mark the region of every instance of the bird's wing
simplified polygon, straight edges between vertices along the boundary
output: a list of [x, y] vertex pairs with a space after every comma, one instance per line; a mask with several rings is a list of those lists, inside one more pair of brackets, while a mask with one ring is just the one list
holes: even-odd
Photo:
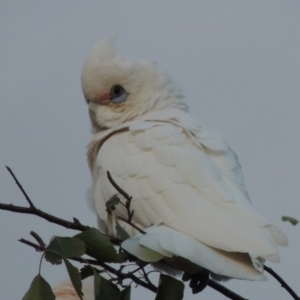
[[[231, 252], [239, 252], [246, 253], [255, 258], [262, 257], [269, 260], [278, 261], [279, 259], [275, 244], [286, 245], [286, 237], [275, 227], [270, 225], [268, 221], [255, 211], [247, 198], [247, 193], [245, 189], [239, 166], [235, 156], [225, 143], [206, 132], [194, 128], [187, 122], [188, 126], [183, 126], [184, 121], [176, 120], [169, 121], [137, 121], [133, 123], [124, 131], [112, 135], [102, 143], [95, 164], [96, 175], [94, 179], [95, 202], [97, 211], [101, 219], [107, 219], [105, 203], [117, 192], [107, 179], [108, 170], [117, 184], [132, 196], [131, 208], [134, 212], [133, 221], [146, 228], [152, 225], [165, 225], [186, 234], [210, 247]], [[124, 218], [128, 217], [123, 205], [118, 205], [115, 214]]]

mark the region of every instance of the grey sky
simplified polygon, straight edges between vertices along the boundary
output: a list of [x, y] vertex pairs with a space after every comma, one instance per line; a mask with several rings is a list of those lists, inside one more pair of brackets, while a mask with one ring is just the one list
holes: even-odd
[[[27, 205], [4, 166], [9, 165], [15, 172], [36, 205], [48, 212], [70, 220], [74, 215], [84, 223], [96, 226], [96, 220], [86, 203], [85, 194], [90, 182], [90, 177], [85, 158], [86, 146], [91, 138], [87, 109], [82, 96], [80, 84], [80, 73], [84, 58], [91, 47], [100, 39], [113, 33], [118, 33], [117, 48], [123, 54], [136, 58], [144, 58], [155, 61], [169, 73], [184, 91], [192, 113], [209, 127], [220, 132], [239, 156], [253, 205], [287, 234], [290, 242], [289, 247], [280, 249], [282, 263], [270, 265], [299, 293], [300, 248], [299, 227], [293, 227], [280, 221], [281, 215], [286, 214], [300, 218], [300, 186], [299, 181], [300, 159], [300, 117], [300, 4], [299, 0], [281, 1], [109, 1], [1, 1], [0, 2], [0, 93], [1, 97], [0, 124], [0, 202]], [[73, 233], [33, 216], [21, 215], [0, 211], [1, 238], [0, 257], [0, 283], [1, 299], [21, 299], [38, 270], [40, 254], [16, 241], [21, 237], [29, 238], [29, 230], [36, 230], [47, 242], [53, 234], [61, 235]], [[260, 283], [233, 280], [225, 285], [248, 299], [290, 299], [271, 277], [268, 282]], [[41, 274], [52, 284], [68, 277], [63, 267], [53, 267], [44, 261]], [[220, 295], [208, 288], [200, 295], [192, 296], [187, 288], [185, 299], [222, 299]], [[132, 299], [139, 299], [143, 289], [135, 290]], [[147, 293], [142, 299], [154, 299], [154, 295]]]

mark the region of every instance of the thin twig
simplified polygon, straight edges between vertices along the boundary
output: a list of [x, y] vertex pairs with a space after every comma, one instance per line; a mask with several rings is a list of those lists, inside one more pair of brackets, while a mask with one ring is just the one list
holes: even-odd
[[274, 277], [281, 285], [284, 289], [286, 289], [289, 294], [296, 300], [300, 300], [300, 298], [292, 289], [275, 271], [269, 267], [268, 268], [265, 264], [264, 266], [264, 270], [266, 271]]
[[141, 229], [133, 223], [128, 221], [128, 220], [125, 219], [121, 217], [118, 217], [118, 218], [131, 226], [140, 232], [140, 233], [145, 234], [147, 233]]
[[67, 221], [65, 220], [49, 214], [39, 209], [37, 209], [26, 192], [17, 178], [13, 172], [10, 167], [6, 166], [6, 168], [9, 172], [15, 181], [15, 182], [29, 204], [29, 207], [25, 207], [17, 206], [10, 204], [8, 204], [0, 203], [0, 210], [5, 210], [19, 213], [32, 214], [40, 217], [52, 223], [54, 223], [60, 225], [69, 229], [80, 230], [78, 231], [83, 231], [89, 228], [88, 226], [85, 226], [80, 223], [78, 219], [74, 218], [73, 217], [73, 222]]
[[124, 190], [119, 187], [113, 179], [109, 171], [107, 171], [107, 175], [108, 179], [110, 182], [119, 193], [128, 201], [132, 200], [131, 199], [131, 198]]
[[[62, 226], [68, 229], [76, 230], [80, 231], [84, 231], [90, 228], [90, 227], [82, 224], [75, 218], [73, 218], [75, 222], [71, 222], [54, 216], [43, 211], [38, 209], [34, 209], [27, 207], [16, 206], [11, 204], [8, 204], [0, 203], [0, 210], [4, 210], [18, 213], [29, 214], [35, 215], [44, 219], [48, 221], [49, 222]], [[119, 247], [122, 242], [122, 240], [118, 238], [106, 235], [110, 240], [111, 243]]]
[[[115, 269], [108, 265], [104, 263], [96, 261], [98, 264], [98, 265], [102, 267], [108, 271], [124, 279], [130, 279], [134, 281], [135, 283], [144, 287], [155, 293], [157, 292], [157, 288], [155, 285], [147, 283], [142, 280], [141, 280], [132, 274], [130, 273], [125, 273], [119, 272]], [[92, 264], [93, 264], [94, 261], [87, 260]]]
[[141, 268], [142, 268], [144, 267], [139, 267], [134, 270], [129, 273], [133, 274], [141, 270]]
[[239, 295], [228, 289], [222, 285], [210, 279], [209, 278], [208, 285], [209, 286], [214, 289], [228, 298], [232, 300], [247, 300], [247, 299], [242, 297]]
[[146, 234], [147, 233], [133, 223], [132, 224], [133, 213], [134, 215], [134, 210], [131, 211], [131, 208], [130, 208], [132, 197], [130, 196], [120, 187], [118, 185], [114, 180], [111, 175], [109, 171], [107, 171], [107, 175], [108, 179], [113, 186], [126, 200], [126, 204], [119, 202], [125, 207], [127, 211], [128, 218], [126, 221], [126, 219], [122, 217], [117, 217], [121, 220], [125, 222], [130, 225], [141, 233], [144, 234]]
[[21, 191], [25, 198], [29, 204], [31, 208], [35, 208], [35, 207], [31, 200], [27, 194], [18, 180], [14, 174], [10, 167], [6, 166], [6, 168], [9, 172], [15, 181], [15, 182]]
[[35, 249], [37, 252], [41, 252], [45, 251], [46, 247], [43, 247], [34, 243], [31, 242], [25, 239], [21, 238], [20, 240], [19, 238], [19, 242], [23, 243], [34, 248], [35, 248]]
[[133, 196], [129, 196], [121, 187], [119, 187], [112, 177], [109, 171], [107, 171], [107, 176], [110, 182], [113, 186], [126, 200], [126, 204], [125, 204], [121, 202], [119, 203], [122, 205], [126, 208], [128, 216], [128, 218], [127, 223], [130, 224], [133, 217], [134, 211], [133, 209], [131, 212], [130, 208], [132, 197]]
[[35, 215], [44, 219], [52, 223], [57, 224], [66, 228], [76, 230], [83, 231], [91, 227], [83, 225], [82, 224], [75, 221], [75, 222], [66, 221], [66, 220], [56, 217], [34, 207], [25, 207], [17, 206], [10, 204], [8, 204], [0, 203], [0, 210], [5, 210], [18, 213], [30, 214]]
[[141, 270], [146, 281], [150, 284], [152, 284], [152, 283], [149, 278], [148, 276], [148, 272], [147, 274], [144, 268], [145, 267], [142, 267]]

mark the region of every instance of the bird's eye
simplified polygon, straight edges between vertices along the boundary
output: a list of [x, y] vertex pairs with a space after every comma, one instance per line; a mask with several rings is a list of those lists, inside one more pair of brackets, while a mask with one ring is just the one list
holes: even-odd
[[115, 85], [111, 88], [110, 93], [110, 101], [114, 103], [115, 104], [121, 103], [125, 101], [128, 95], [125, 90], [121, 85]]
[[124, 91], [123, 87], [119, 85], [114, 85], [111, 90], [111, 95], [112, 95], [117, 97], [121, 95]]

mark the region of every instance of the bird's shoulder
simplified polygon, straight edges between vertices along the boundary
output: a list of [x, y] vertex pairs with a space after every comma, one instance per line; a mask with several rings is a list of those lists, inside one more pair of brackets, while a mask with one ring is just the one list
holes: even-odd
[[[90, 160], [94, 172], [98, 176], [99, 168], [110, 171], [121, 182], [128, 187], [133, 186], [127, 182], [136, 182], [132, 192], [138, 197], [142, 195], [147, 197], [154, 192], [159, 193], [173, 185], [179, 183], [195, 188], [206, 194], [222, 189], [222, 193], [226, 195], [227, 201], [240, 202], [244, 203], [249, 201], [248, 195], [240, 165], [235, 154], [224, 141], [221, 136], [199, 124], [191, 117], [185, 113], [177, 114], [173, 112], [166, 117], [158, 114], [147, 118], [126, 123], [118, 128], [109, 130], [106, 134], [101, 133], [90, 146], [89, 153], [93, 153], [94, 158]], [[137, 183], [140, 187], [137, 192]]]

